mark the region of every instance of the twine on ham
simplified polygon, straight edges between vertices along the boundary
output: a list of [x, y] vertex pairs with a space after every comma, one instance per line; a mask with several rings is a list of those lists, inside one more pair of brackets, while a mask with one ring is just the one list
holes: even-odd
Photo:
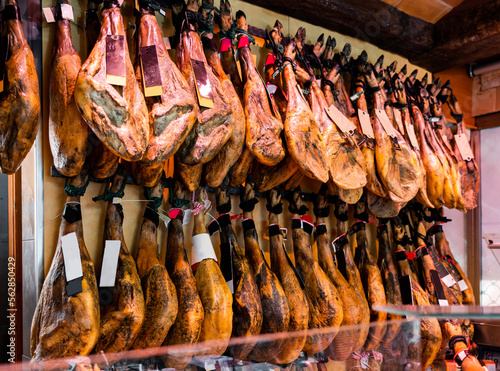
[[192, 209], [193, 215], [197, 215], [200, 212], [205, 209], [205, 205], [197, 201], [195, 201], [195, 191], [193, 191], [192, 194], [191, 199]]
[[372, 353], [374, 360], [380, 363], [384, 362], [383, 361], [383, 354], [375, 350], [372, 350]]

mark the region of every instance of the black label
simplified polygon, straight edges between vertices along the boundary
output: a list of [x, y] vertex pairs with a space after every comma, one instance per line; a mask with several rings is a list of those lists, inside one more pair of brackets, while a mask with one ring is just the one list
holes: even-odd
[[106, 40], [106, 70], [107, 78], [108, 82], [114, 85], [125, 85], [125, 39], [124, 35], [107, 35]]
[[232, 252], [231, 245], [227, 242], [225, 242], [220, 244], [220, 251], [221, 255], [220, 268], [223, 275], [227, 283], [233, 280], [232, 261], [232, 256], [231, 258]]
[[242, 221], [242, 225], [244, 232], [246, 232], [250, 230], [255, 229], [255, 224], [253, 219], [246, 219]]
[[207, 228], [210, 235], [211, 236], [220, 231], [220, 227], [219, 223], [217, 219], [213, 219], [208, 225]]
[[70, 224], [72, 224], [82, 219], [81, 211], [81, 207], [80, 204], [65, 204], [65, 207], [62, 215], [65, 220]]
[[208, 99], [213, 100], [213, 95], [211, 85], [208, 78], [208, 74], [206, 69], [205, 62], [191, 59], [193, 70], [195, 77], [196, 83], [200, 97]]
[[67, 295], [70, 296], [74, 296], [82, 292], [82, 277], [79, 277], [67, 282], [66, 285]]
[[283, 249], [288, 263], [294, 272], [300, 285], [303, 290], [305, 289], [305, 285], [302, 277], [299, 273], [296, 268], [293, 264], [289, 256], [284, 243], [283, 244]]
[[281, 230], [278, 224], [274, 224], [270, 225], [268, 229], [269, 229], [269, 237], [282, 234]]
[[403, 276], [399, 278], [400, 288], [402, 299], [403, 306], [404, 305], [412, 305], [414, 304], [413, 300], [413, 296], [411, 284], [411, 277], [409, 276]]
[[430, 274], [432, 282], [434, 286], [434, 290], [440, 306], [444, 304], [444, 305], [448, 304], [448, 302], [440, 279], [439, 274], [436, 270], [430, 270]]
[[114, 294], [114, 288], [112, 287], [102, 287], [100, 288], [99, 289], [99, 303], [104, 306], [112, 303], [113, 298]]
[[[146, 96], [161, 95], [162, 92], [161, 87], [162, 85], [161, 76], [157, 53], [155, 44], [150, 46], [140, 47], [140, 55], [141, 59], [144, 85]], [[154, 88], [159, 86], [159, 95], [158, 92], [151, 92], [151, 94], [148, 94], [150, 88]]]
[[435, 267], [440, 277], [447, 286], [449, 287], [453, 286], [454, 282], [454, 280], [449, 272], [442, 262], [433, 246], [428, 246], [428, 251], [433, 261]]

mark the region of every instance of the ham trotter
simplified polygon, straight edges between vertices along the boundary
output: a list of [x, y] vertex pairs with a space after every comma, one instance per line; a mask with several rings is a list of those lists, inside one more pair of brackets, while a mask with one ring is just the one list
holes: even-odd
[[[100, 36], [88, 58], [82, 66], [75, 86], [75, 100], [83, 117], [100, 140], [115, 154], [128, 161], [136, 161], [141, 159], [145, 153], [149, 137], [149, 126], [147, 109], [144, 98], [135, 76], [126, 40], [122, 16], [119, 7], [114, 3], [106, 2], [102, 14], [102, 24]], [[124, 73], [125, 86], [121, 87], [111, 84], [107, 78], [107, 66], [106, 59], [111, 59], [115, 57], [124, 58], [124, 70], [116, 73]], [[117, 55], [108, 55], [107, 50], [114, 46]], [[123, 53], [119, 53], [121, 48]]]
[[[16, 172], [33, 145], [38, 131], [40, 112], [39, 83], [33, 54], [27, 42], [23, 31], [16, 0], [6, 0], [4, 15], [2, 20], [7, 31], [8, 45], [10, 55], [5, 64], [4, 90], [0, 95], [0, 170], [6, 174], [12, 174]], [[10, 13], [11, 17], [5, 17]]]

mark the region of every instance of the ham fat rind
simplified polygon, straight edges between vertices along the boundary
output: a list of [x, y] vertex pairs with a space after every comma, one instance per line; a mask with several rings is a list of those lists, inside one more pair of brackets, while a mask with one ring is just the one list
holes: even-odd
[[[78, 76], [75, 91], [76, 102], [83, 117], [100, 140], [115, 154], [128, 161], [136, 161], [142, 158], [146, 150], [149, 138], [149, 128], [148, 113], [144, 97], [135, 76], [132, 64], [129, 57], [129, 52], [123, 25], [123, 19], [119, 8], [112, 6], [102, 11], [102, 24], [100, 36], [87, 60], [83, 65]], [[125, 36], [124, 44], [125, 62], [125, 74], [126, 84], [122, 89], [124, 93], [120, 94], [116, 87], [107, 82], [106, 69], [106, 40], [108, 35], [117, 36], [121, 35]]]

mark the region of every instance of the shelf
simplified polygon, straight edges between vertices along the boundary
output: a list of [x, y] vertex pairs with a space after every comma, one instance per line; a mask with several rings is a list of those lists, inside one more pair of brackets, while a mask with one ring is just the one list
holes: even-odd
[[427, 306], [405, 305], [374, 305], [372, 309], [394, 314], [419, 317], [446, 318], [469, 319], [500, 319], [500, 306], [487, 306], [467, 305], [461, 306], [457, 305], [449, 306], [441, 306], [435, 305]]

